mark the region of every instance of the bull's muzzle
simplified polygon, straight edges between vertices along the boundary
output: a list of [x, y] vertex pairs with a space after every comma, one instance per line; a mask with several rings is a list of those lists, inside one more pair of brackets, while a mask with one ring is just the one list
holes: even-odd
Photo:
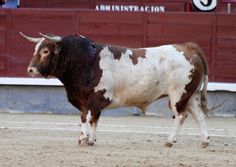
[[37, 68], [33, 67], [29, 67], [28, 66], [27, 71], [30, 76], [34, 76], [40, 73], [38, 72]]

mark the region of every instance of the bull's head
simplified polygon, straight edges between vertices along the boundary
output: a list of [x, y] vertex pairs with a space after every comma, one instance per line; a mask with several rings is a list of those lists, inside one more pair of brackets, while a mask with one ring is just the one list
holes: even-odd
[[47, 78], [49, 76], [54, 76], [53, 69], [55, 65], [55, 62], [53, 61], [58, 54], [60, 50], [60, 43], [62, 39], [63, 38], [59, 36], [45, 35], [41, 33], [38, 33], [43, 37], [37, 38], [35, 38], [27, 36], [21, 32], [20, 33], [21, 35], [29, 41], [35, 43], [36, 43], [35, 50], [33, 57], [27, 69], [27, 72], [32, 76], [40, 75]]

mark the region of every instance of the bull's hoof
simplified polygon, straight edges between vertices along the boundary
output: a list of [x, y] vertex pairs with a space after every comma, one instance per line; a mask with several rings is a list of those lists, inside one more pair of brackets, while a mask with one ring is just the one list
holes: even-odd
[[164, 144], [166, 145], [164, 146], [169, 148], [173, 146], [173, 143], [168, 141]]
[[203, 140], [201, 144], [202, 148], [205, 148], [209, 146], [209, 144], [210, 136], [207, 136], [205, 140]]
[[87, 145], [89, 146], [93, 146], [95, 143], [95, 141], [93, 140], [88, 140]]
[[209, 142], [205, 141], [207, 142], [202, 142], [202, 145], [201, 143], [202, 148], [205, 148], [209, 146]]

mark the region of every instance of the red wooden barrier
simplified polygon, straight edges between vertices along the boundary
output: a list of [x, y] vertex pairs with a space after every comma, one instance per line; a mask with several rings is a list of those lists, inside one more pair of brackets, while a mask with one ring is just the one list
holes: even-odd
[[[191, 8], [191, 0], [153, 0], [149, 1], [145, 0], [137, 0], [139, 1], [131, 0], [121, 0], [117, 1], [111, 0], [42, 0], [21, 0], [20, 3], [20, 7], [25, 8], [63, 8], [84, 9], [100, 9], [101, 5], [132, 5], [144, 6], [149, 5], [160, 6], [164, 6], [166, 12], [167, 11], [190, 11], [193, 6]], [[216, 12], [227, 12], [228, 3], [231, 3], [231, 12], [236, 12], [236, 5], [235, 0], [217, 0], [217, 9], [213, 11]]]
[[[187, 41], [191, 41], [196, 42], [204, 49], [209, 64], [211, 67], [211, 42], [212, 38], [211, 34], [214, 15], [210, 14], [204, 14], [204, 15], [197, 13], [190, 14], [182, 13], [174, 13], [176, 14], [168, 13], [156, 14], [152, 13], [154, 14], [149, 14], [147, 27], [148, 31], [147, 42], [148, 40], [148, 46], [158, 45], [172, 43], [182, 43]], [[213, 80], [213, 76], [211, 74], [211, 80]]]
[[216, 74], [215, 75], [215, 79], [216, 81], [225, 82], [236, 82], [236, 19], [236, 15], [220, 14], [222, 15], [217, 15], [216, 26], [215, 42], [216, 42], [215, 47], [211, 49], [213, 50], [214, 48], [215, 54], [215, 60], [214, 65], [215, 69], [214, 70]]
[[80, 33], [90, 37], [92, 39], [99, 42], [106, 43], [111, 43], [119, 45], [123, 45], [133, 47], [137, 47], [143, 46], [143, 39], [142, 41], [143, 33], [143, 13], [129, 13], [129, 14], [122, 12], [123, 13], [107, 12], [100, 12], [96, 11], [92, 12], [87, 11], [89, 12], [80, 12], [79, 14], [80, 20], [78, 24], [79, 29]]
[[228, 12], [232, 13], [236, 13], [236, 0], [222, 0], [219, 2], [218, 11], [219, 11], [223, 13], [227, 13]]
[[132, 5], [145, 6], [150, 5], [159, 6], [163, 6], [165, 7], [165, 11], [184, 11], [185, 9], [185, 0], [153, 0], [149, 1], [145, 0], [137, 0], [139, 1], [131, 0], [121, 0], [117, 1], [111, 0], [65, 0], [43, 0], [45, 1], [39, 0], [22, 0], [20, 1], [21, 5], [19, 5], [23, 8], [65, 8], [84, 9], [100, 9], [101, 6], [110, 5], [110, 7], [113, 5]]
[[27, 76], [26, 69], [34, 51], [34, 44], [27, 41], [22, 38], [18, 33], [21, 31], [29, 35], [37, 37], [39, 32], [46, 33], [53, 33], [61, 35], [71, 34], [78, 32], [98, 42], [107, 43], [132, 47], [138, 47], [155, 46], [163, 44], [191, 41], [195, 41], [204, 49], [209, 63], [210, 71], [210, 81], [232, 82], [236, 82], [236, 60], [235, 56], [236, 50], [236, 15], [220, 14], [206, 13], [208, 14], [196, 13], [156, 13], [134, 12], [130, 13], [126, 12], [110, 12], [88, 11], [57, 9], [30, 9], [0, 9], [0, 76], [18, 77]]
[[8, 56], [7, 53], [7, 42], [6, 44], [7, 40], [6, 35], [7, 34], [6, 32], [8, 27], [7, 25], [7, 21], [6, 23], [7, 17], [6, 10], [0, 10], [0, 75], [4, 75], [6, 73], [7, 63], [6, 57]]

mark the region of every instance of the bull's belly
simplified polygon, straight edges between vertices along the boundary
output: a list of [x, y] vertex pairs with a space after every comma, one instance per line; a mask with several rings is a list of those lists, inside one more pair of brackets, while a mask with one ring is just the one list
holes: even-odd
[[126, 87], [129, 89], [123, 89], [123, 90], [118, 87], [116, 87], [113, 93], [112, 99], [111, 100], [111, 104], [106, 108], [111, 109], [121, 107], [126, 107], [130, 106], [143, 107], [148, 105], [159, 98], [160, 97], [165, 94], [165, 92], [163, 88], [162, 90], [158, 82], [158, 81], [148, 85], [137, 84], [134, 86]]

